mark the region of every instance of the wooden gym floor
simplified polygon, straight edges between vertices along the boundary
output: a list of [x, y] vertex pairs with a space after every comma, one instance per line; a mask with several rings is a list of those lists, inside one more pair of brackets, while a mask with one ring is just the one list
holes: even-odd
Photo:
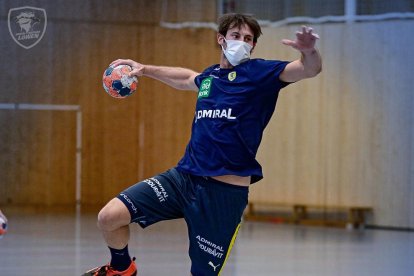
[[[414, 275], [414, 233], [377, 230], [353, 230], [274, 224], [254, 222], [244, 222], [229, 260], [222, 274], [226, 276], [280, 275], [357, 276], [373, 275], [378, 276], [405, 276]], [[109, 254], [96, 227], [95, 221], [96, 213], [69, 213], [33, 212], [3, 208], [9, 219], [9, 233], [0, 240], [0, 275], [8, 276], [31, 275], [79, 275], [87, 269], [107, 262]], [[183, 220], [159, 223], [143, 231], [136, 225], [132, 225], [130, 248], [131, 255], [137, 257], [140, 276], [154, 276], [167, 275], [172, 276], [189, 275], [190, 262], [187, 256], [187, 231]]]

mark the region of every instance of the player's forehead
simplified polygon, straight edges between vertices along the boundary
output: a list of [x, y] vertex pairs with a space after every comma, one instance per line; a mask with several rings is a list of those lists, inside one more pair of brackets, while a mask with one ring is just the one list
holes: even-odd
[[227, 30], [227, 34], [238, 33], [241, 35], [246, 36], [248, 35], [254, 37], [254, 34], [250, 27], [246, 24], [243, 24], [239, 26], [235, 26], [231, 27]]

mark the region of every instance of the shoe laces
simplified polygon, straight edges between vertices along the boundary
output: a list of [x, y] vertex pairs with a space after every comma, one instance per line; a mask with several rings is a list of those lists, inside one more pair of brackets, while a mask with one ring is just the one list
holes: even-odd
[[95, 276], [105, 276], [107, 275], [107, 271], [110, 269], [110, 265], [108, 264], [109, 265], [105, 265], [99, 268], [99, 270], [95, 271], [96, 272], [92, 275]]

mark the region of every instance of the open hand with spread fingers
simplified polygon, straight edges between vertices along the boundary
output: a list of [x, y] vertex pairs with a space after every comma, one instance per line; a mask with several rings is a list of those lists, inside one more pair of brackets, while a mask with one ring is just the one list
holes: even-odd
[[313, 51], [315, 48], [315, 44], [317, 39], [319, 39], [319, 35], [315, 33], [313, 33], [313, 29], [311, 27], [303, 26], [302, 25], [302, 30], [296, 32], [296, 39], [295, 41], [287, 39], [282, 39], [282, 43], [288, 46], [290, 46], [299, 51], [304, 52], [304, 53]]

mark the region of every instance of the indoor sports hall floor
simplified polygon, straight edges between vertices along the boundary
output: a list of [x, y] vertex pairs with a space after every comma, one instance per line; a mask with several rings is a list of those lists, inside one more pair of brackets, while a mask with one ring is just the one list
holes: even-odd
[[[353, 230], [286, 225], [250, 222], [245, 222], [240, 232], [230, 258], [222, 274], [224, 276], [282, 275], [355, 276], [373, 275], [378, 276], [405, 276], [414, 275], [414, 233], [410, 232], [375, 230]], [[75, 211], [70, 214], [9, 210], [7, 214], [9, 221], [9, 233], [0, 240], [0, 276], [39, 275], [81, 275], [84, 270], [108, 261], [108, 253], [95, 224], [95, 212], [77, 215]], [[187, 257], [187, 246], [186, 227], [183, 221], [169, 221], [152, 226], [144, 232], [136, 225], [132, 226], [130, 249], [131, 254], [137, 257], [140, 276], [155, 276], [166, 275], [170, 276], [189, 275], [189, 261]]]

